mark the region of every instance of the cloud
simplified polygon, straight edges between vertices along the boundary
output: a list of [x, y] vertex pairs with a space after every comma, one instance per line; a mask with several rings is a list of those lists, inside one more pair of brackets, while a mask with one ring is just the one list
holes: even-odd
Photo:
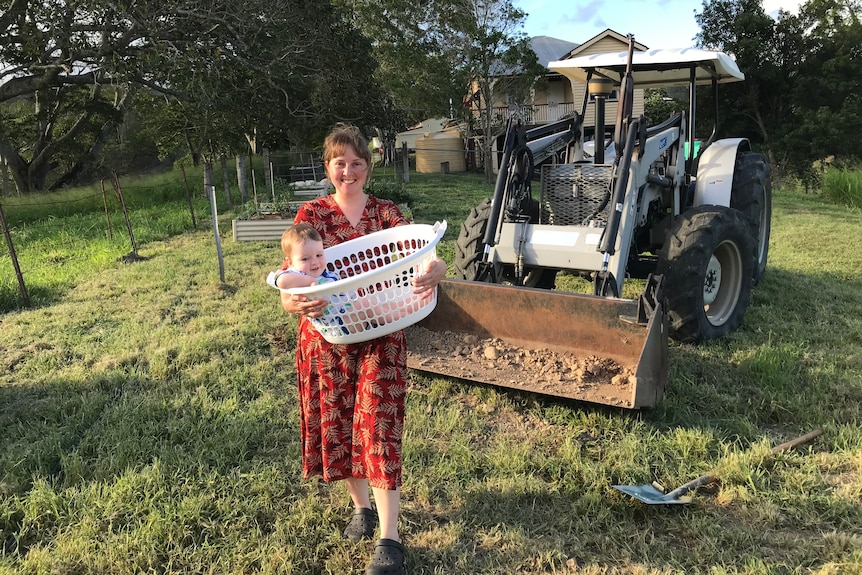
[[805, 3], [799, 0], [763, 0], [763, 8], [766, 13], [772, 16], [777, 15], [778, 11], [783, 9], [784, 11], [798, 14], [800, 5]]
[[608, 3], [601, 0], [592, 0], [583, 5], [576, 6], [576, 10], [578, 18], [578, 22], [585, 23], [592, 23], [602, 19], [596, 17], [607, 9], [607, 5]]

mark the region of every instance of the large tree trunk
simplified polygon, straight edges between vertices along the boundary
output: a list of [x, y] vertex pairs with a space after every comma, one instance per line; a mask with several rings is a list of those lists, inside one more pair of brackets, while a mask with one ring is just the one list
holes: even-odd
[[27, 173], [28, 167], [26, 162], [18, 153], [5, 139], [0, 133], [0, 154], [5, 160], [8, 170], [17, 189], [18, 195], [28, 193], [30, 189], [28, 182]]
[[[119, 122], [109, 118], [103, 125], [98, 137], [84, 155], [76, 161], [73, 167], [59, 177], [51, 186], [51, 190], [56, 190], [68, 185], [75, 185], [79, 183], [78, 178], [87, 168], [92, 166], [101, 156]], [[114, 103], [114, 108], [124, 121], [133, 97], [133, 89], [127, 89], [117, 94]]]

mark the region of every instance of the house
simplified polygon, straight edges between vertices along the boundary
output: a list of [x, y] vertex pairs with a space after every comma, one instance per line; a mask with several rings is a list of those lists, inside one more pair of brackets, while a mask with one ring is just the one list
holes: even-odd
[[[495, 115], [503, 124], [513, 110], [519, 109], [527, 126], [540, 125], [556, 121], [575, 112], [582, 114], [586, 87], [584, 84], [574, 85], [564, 76], [547, 68], [550, 62], [599, 53], [624, 51], [628, 49], [628, 38], [610, 29], [606, 30], [580, 45], [563, 40], [546, 36], [531, 37], [531, 45], [540, 62], [546, 69], [545, 81], [533, 90], [531, 102], [512, 102], [510, 97], [504, 92], [494, 92], [492, 105]], [[644, 112], [644, 90], [634, 89], [633, 115], [638, 116]], [[606, 114], [608, 118], [616, 118], [616, 91], [606, 102]], [[594, 126], [595, 105], [589, 104], [584, 114], [585, 126]], [[648, 47], [635, 42], [635, 50], [645, 51]], [[478, 115], [478, 109], [474, 102], [472, 107], [474, 115]]]

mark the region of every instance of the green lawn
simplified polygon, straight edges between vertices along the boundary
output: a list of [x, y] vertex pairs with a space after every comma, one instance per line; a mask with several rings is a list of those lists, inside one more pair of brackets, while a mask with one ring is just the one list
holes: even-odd
[[[741, 329], [724, 340], [697, 347], [672, 344], [668, 393], [655, 410], [634, 413], [413, 374], [405, 434], [402, 530], [411, 574], [671, 574], [862, 575], [862, 213], [815, 197], [778, 190], [775, 196], [770, 262]], [[262, 280], [280, 261], [277, 243], [237, 243], [230, 239], [230, 212], [220, 215], [226, 279], [222, 284], [205, 203], [198, 203], [198, 229], [192, 231], [182, 196], [148, 204], [142, 198], [131, 212], [144, 261], [124, 265], [116, 260], [129, 251], [128, 236], [105, 241], [104, 213], [74, 214], [52, 220], [23, 218], [24, 209], [6, 204], [23, 262], [46, 268], [34, 279], [36, 307], [22, 310], [8, 304], [0, 320], [0, 573], [45, 574], [213, 573], [362, 574], [371, 543], [352, 544], [339, 536], [351, 508], [343, 485], [301, 480], [293, 360], [296, 322], [279, 308], [277, 293]], [[473, 175], [412, 175], [409, 189], [417, 222], [448, 219], [450, 228], [439, 251], [450, 263], [460, 221], [492, 188]], [[671, 489], [714, 469], [720, 478], [683, 506], [643, 506], [610, 486], [659, 482]], [[771, 446], [818, 427], [824, 435], [802, 448], [770, 457]], [[8, 303], [16, 297], [7, 252], [0, 251], [0, 272]]]

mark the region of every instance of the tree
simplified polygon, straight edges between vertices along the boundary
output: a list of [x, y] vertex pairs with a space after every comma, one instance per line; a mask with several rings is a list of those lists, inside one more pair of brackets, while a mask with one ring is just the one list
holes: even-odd
[[855, 135], [862, 127], [862, 103], [859, 96], [862, 91], [862, 31], [858, 15], [862, 8], [858, 0], [811, 0], [801, 7], [797, 16], [780, 10], [776, 20], [766, 15], [759, 0], [715, 0], [703, 3], [703, 12], [695, 17], [702, 29], [698, 37], [699, 45], [731, 53], [746, 76], [745, 82], [727, 85], [722, 91], [723, 110], [732, 111], [723, 124], [725, 134], [748, 137], [767, 151], [775, 171], [796, 175], [810, 184], [816, 176], [813, 166], [816, 161], [828, 157], [862, 157], [862, 151]]
[[[774, 132], [781, 126], [789, 108], [789, 83], [797, 51], [792, 45], [795, 31], [788, 28], [783, 36], [779, 34], [774, 20], [765, 13], [760, 0], [715, 0], [703, 3], [703, 12], [695, 17], [702, 30], [696, 37], [700, 46], [726, 52], [734, 56], [746, 78], [744, 82], [722, 86], [723, 99], [721, 125], [725, 134], [745, 136], [769, 149]], [[705, 112], [714, 106], [703, 106]]]
[[644, 100], [644, 114], [649, 120], [651, 125], [658, 124], [669, 118], [674, 114], [685, 109], [684, 105], [670, 96], [667, 89], [663, 88], [645, 89]]
[[479, 106], [479, 122], [483, 136], [482, 144], [485, 161], [485, 175], [488, 182], [493, 182], [492, 148], [493, 138], [501, 123], [493, 114], [494, 93], [505, 93], [514, 104], [523, 104], [527, 102], [530, 91], [545, 71], [531, 47], [529, 39], [523, 31], [524, 12], [514, 7], [510, 0], [451, 0], [448, 10], [441, 14], [440, 33], [450, 38], [450, 61], [473, 83]]
[[806, 31], [803, 41], [802, 57], [798, 61], [792, 96], [794, 104], [788, 119], [787, 126], [779, 145], [789, 164], [807, 182], [815, 182], [818, 175], [813, 165], [833, 156], [837, 162], [862, 159], [862, 143], [857, 136], [862, 130], [862, 29], [859, 19], [862, 8], [861, 3], [830, 0], [811, 0], [799, 9], [799, 27]]
[[450, 116], [453, 97], [457, 102], [463, 97], [464, 83], [448, 60], [445, 44], [439, 31], [439, 3], [402, 0], [343, 0], [345, 9], [352, 9], [357, 27], [372, 41], [372, 52], [379, 65], [375, 73], [375, 80], [389, 92], [393, 107], [392, 126], [378, 126], [387, 130], [400, 131], [409, 125], [432, 116]]
[[73, 182], [96, 159], [137, 92], [144, 90], [165, 97], [162, 118], [175, 137], [185, 139], [192, 151], [210, 149], [216, 144], [234, 146], [247, 133], [283, 141], [290, 130], [302, 133], [323, 131], [325, 122], [371, 116], [385, 98], [370, 79], [375, 65], [369, 55], [370, 45], [326, 0], [305, 1], [154, 0], [147, 2], [105, 2], [101, 0], [8, 0], [8, 8], [0, 14], [0, 121], [0, 155], [6, 158], [19, 191], [42, 190]]

